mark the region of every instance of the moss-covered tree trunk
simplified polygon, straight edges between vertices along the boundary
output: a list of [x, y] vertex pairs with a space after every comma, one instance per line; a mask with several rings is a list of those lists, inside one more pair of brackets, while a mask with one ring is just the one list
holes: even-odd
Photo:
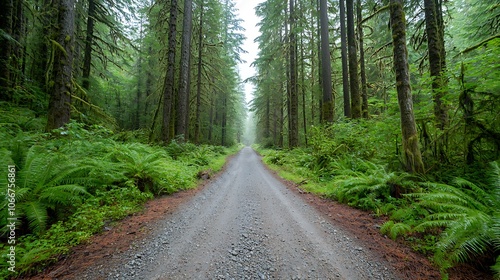
[[200, 117], [201, 119], [201, 86], [202, 70], [203, 56], [202, 58], [203, 52], [203, 28], [204, 20], [203, 22], [204, 12], [204, 0], [201, 0], [200, 7], [200, 14], [198, 40], [198, 47], [197, 82], [196, 103], [195, 116], [194, 139], [195, 143], [199, 144], [200, 142], [201, 122]]
[[447, 80], [444, 74], [445, 68], [444, 29], [442, 18], [441, 10], [436, 0], [424, 0], [424, 5], [426, 29], [428, 46], [428, 54], [430, 74], [432, 81], [432, 87], [434, 103], [434, 111], [437, 127], [442, 130], [448, 125], [448, 115], [446, 107], [442, 100], [447, 92]]
[[177, 97], [176, 118], [176, 122], [175, 135], [182, 135], [183, 139], [187, 140], [188, 136], [187, 122], [189, 94], [190, 87], [189, 83], [190, 61], [192, 29], [192, 0], [184, 0], [184, 7], [183, 24], [180, 66], [179, 83], [179, 88]]
[[167, 72], [165, 78], [163, 92], [163, 111], [162, 134], [162, 139], [166, 144], [170, 139], [170, 126], [172, 110], [172, 103], [174, 95], [174, 85], [175, 65], [176, 47], [177, 25], [177, 21], [178, 7], [177, 0], [172, 0], [171, 4], [169, 22], [169, 31], [167, 57]]
[[351, 117], [354, 119], [361, 118], [362, 114], [361, 101], [361, 97], [359, 89], [358, 66], [357, 53], [355, 33], [354, 18], [354, 0], [346, 0], [347, 16], [347, 37], [348, 49], [349, 69], [349, 73], [351, 101]]
[[341, 49], [342, 73], [343, 90], [344, 112], [344, 117], [350, 118], [351, 116], [350, 91], [349, 90], [349, 77], [347, 55], [347, 46], [346, 23], [345, 0], [339, 0], [340, 19]]
[[291, 148], [299, 146], [299, 124], [298, 117], [299, 119], [298, 106], [298, 95], [297, 64], [297, 48], [295, 12], [295, 0], [289, 0], [290, 18], [290, 32], [289, 37], [290, 43], [289, 48], [290, 46], [289, 56], [290, 54], [290, 97], [289, 104], [290, 108], [289, 110], [290, 114], [289, 116], [290, 120], [289, 133], [289, 145]]
[[90, 76], [91, 66], [92, 50], [94, 35], [94, 20], [96, 11], [96, 7], [95, 0], [88, 0], [88, 13], [86, 27], [86, 36], [85, 41], [84, 54], [82, 74], [82, 87], [87, 90], [90, 88]]
[[331, 69], [331, 62], [329, 45], [329, 41], [327, 1], [325, 0], [320, 0], [320, 18], [321, 40], [321, 80], [323, 96], [322, 101], [322, 107], [321, 116], [322, 122], [332, 123], [334, 119], [334, 105], [335, 101], [332, 92]]
[[418, 138], [413, 110], [413, 105], [410, 82], [407, 47], [406, 44], [406, 27], [403, 8], [403, 0], [390, 0], [390, 16], [393, 41], [393, 50], [394, 66], [396, 74], [396, 85], [401, 118], [402, 141], [404, 161], [405, 167], [408, 172], [424, 173], [424, 166], [418, 144]]
[[0, 34], [0, 93], [1, 91], [0, 98], [2, 100], [11, 100], [7, 93], [9, 89], [10, 85], [10, 56], [12, 48], [10, 41], [8, 38], [12, 33], [12, 24], [13, 2], [12, 0], [2, 0], [0, 3], [0, 32], [4, 33], [6, 34]]
[[363, 118], [369, 118], [368, 105], [367, 83], [366, 74], [365, 60], [364, 47], [364, 37], [363, 28], [361, 23], [362, 19], [362, 9], [361, 0], [357, 0], [357, 20], [358, 36], [360, 63], [360, 70], [361, 88], [362, 110], [362, 114]]
[[55, 8], [57, 12], [57, 19], [56, 32], [57, 36], [53, 45], [53, 68], [52, 75], [53, 81], [50, 93], [48, 112], [48, 119], [46, 129], [48, 131], [61, 127], [69, 122], [71, 113], [71, 97], [73, 85], [72, 77], [73, 65], [74, 38], [75, 12], [75, 0], [59, 0], [54, 2]]
[[46, 73], [47, 69], [47, 63], [49, 55], [49, 38], [51, 31], [51, 26], [56, 25], [52, 10], [53, 6], [50, 0], [38, 0], [36, 5], [40, 8], [40, 13], [37, 18], [37, 24], [34, 25], [36, 35], [34, 39], [34, 46], [33, 57], [30, 69], [32, 78], [41, 89], [46, 90], [48, 85], [46, 85], [47, 79]]

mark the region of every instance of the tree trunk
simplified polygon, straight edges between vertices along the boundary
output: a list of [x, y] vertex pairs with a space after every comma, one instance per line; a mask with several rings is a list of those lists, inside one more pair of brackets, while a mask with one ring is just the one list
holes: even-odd
[[226, 137], [227, 133], [226, 129], [227, 121], [227, 97], [225, 93], [224, 92], [223, 101], [222, 119], [221, 122], [221, 144], [222, 146], [226, 146]]
[[55, 24], [53, 18], [50, 13], [51, 7], [51, 0], [39, 0], [41, 3], [37, 3], [41, 12], [38, 18], [40, 22], [35, 25], [36, 34], [34, 50], [32, 54], [34, 58], [32, 62], [31, 69], [31, 75], [36, 83], [40, 88], [40, 89], [47, 90], [46, 79], [47, 81], [46, 73], [48, 56], [49, 52], [48, 37], [50, 33], [50, 27]]
[[59, 0], [54, 3], [57, 10], [57, 37], [55, 41], [64, 49], [62, 50], [57, 46], [53, 46], [53, 78], [54, 84], [51, 91], [48, 110], [48, 119], [46, 128], [46, 132], [61, 127], [70, 121], [71, 110], [72, 74], [74, 39], [75, 10], [74, 8], [75, 0]]
[[394, 66], [396, 74], [396, 84], [398, 97], [398, 101], [401, 117], [402, 142], [405, 168], [409, 172], [424, 173], [424, 166], [418, 144], [418, 138], [415, 120], [413, 110], [413, 104], [410, 83], [408, 60], [408, 56], [406, 44], [406, 27], [403, 9], [403, 0], [390, 0], [390, 16], [393, 41], [393, 52]]
[[327, 4], [327, 0], [320, 0], [320, 13], [321, 35], [321, 70], [322, 92], [323, 94], [321, 110], [322, 114], [322, 122], [327, 123], [332, 123], [334, 119], [334, 105], [335, 101], [332, 92], [331, 69], [331, 62], [329, 44], [329, 30]]
[[170, 128], [172, 105], [172, 100], [174, 96], [174, 84], [175, 64], [177, 27], [177, 21], [178, 7], [177, 0], [171, 0], [170, 16], [169, 21], [169, 34], [168, 45], [167, 68], [167, 72], [165, 78], [163, 93], [164, 96], [163, 101], [163, 111], [162, 134], [162, 139], [166, 144], [170, 139]]
[[443, 103], [442, 98], [447, 94], [447, 80], [443, 73], [445, 69], [444, 29], [442, 18], [441, 9], [438, 9], [438, 5], [437, 0], [424, 0], [424, 5], [426, 29], [428, 46], [428, 53], [430, 73], [432, 81], [432, 87], [434, 103], [434, 110], [437, 126], [439, 129], [444, 130], [448, 123], [448, 115], [446, 107]]
[[195, 139], [195, 143], [200, 144], [200, 130], [201, 122], [200, 118], [201, 114], [201, 87], [202, 69], [202, 65], [203, 61], [202, 59], [203, 37], [203, 27], [204, 5], [204, 0], [201, 0], [200, 13], [199, 29], [198, 44], [198, 54], [197, 77], [197, 83], [196, 104], [195, 127], [195, 133], [194, 137]]
[[364, 39], [363, 29], [361, 24], [362, 18], [362, 9], [361, 0], [357, 0], [357, 13], [358, 31], [359, 43], [360, 65], [361, 86], [362, 108], [362, 114], [363, 118], [369, 118], [368, 105], [367, 85], [366, 72], [365, 63], [363, 39]]
[[135, 106], [136, 106], [134, 115], [134, 119], [133, 128], [135, 129], [139, 129], [140, 127], [141, 105], [142, 101], [142, 84], [141, 79], [142, 81], [143, 55], [143, 50], [142, 52], [144, 38], [143, 23], [143, 19], [141, 15], [140, 22], [140, 31], [139, 35], [140, 45], [140, 49], [138, 53], [137, 70], [137, 84]]
[[355, 37], [354, 16], [354, 0], [346, 0], [347, 12], [347, 33], [348, 47], [349, 69], [350, 86], [351, 100], [351, 115], [353, 119], [361, 118], [361, 96], [359, 90], [358, 68], [357, 55], [356, 41]]
[[189, 83], [190, 61], [190, 57], [192, 26], [192, 0], [184, 0], [184, 6], [183, 29], [182, 35], [181, 56], [180, 64], [181, 63], [179, 82], [179, 86], [176, 113], [176, 128], [175, 135], [179, 136], [182, 135], [183, 139], [187, 139], [187, 125], [186, 121], [188, 113], [189, 87], [190, 89]]
[[11, 59], [12, 59], [10, 64], [13, 70], [10, 74], [10, 83], [11, 87], [23, 84], [24, 78], [24, 71], [23, 66], [25, 62], [26, 34], [26, 30], [27, 20], [24, 13], [24, 5], [22, 0], [14, 0], [14, 7], [12, 29], [12, 38], [18, 42], [12, 46], [11, 52]]
[[[319, 123], [323, 123], [323, 97], [324, 93], [323, 88], [323, 81], [322, 74], [323, 76], [322, 67], [322, 55], [323, 57], [322, 48], [322, 42], [321, 37], [322, 31], [320, 19], [321, 15], [321, 5], [320, 0], [316, 0], [316, 7], [319, 12], [317, 18], [316, 16], [317, 38], [318, 38], [316, 47], [317, 51], [318, 67], [318, 81], [319, 85], [318, 96], [319, 120]], [[326, 6], [326, 1], [325, 4]]]
[[303, 36], [301, 36], [300, 44], [301, 48], [300, 47], [301, 53], [301, 79], [302, 111], [303, 123], [304, 137], [306, 147], [308, 145], [307, 128], [306, 107], [306, 100], [305, 79], [305, 60], [304, 49]]
[[349, 90], [349, 78], [347, 56], [347, 44], [346, 25], [345, 4], [345, 0], [339, 0], [340, 19], [341, 39], [341, 49], [342, 71], [343, 92], [344, 108], [344, 116], [350, 119], [351, 115], [350, 93]]
[[267, 94], [266, 99], [266, 110], [265, 121], [265, 125], [264, 138], [266, 138], [266, 139], [270, 137], [270, 99], [269, 94]]
[[289, 99], [290, 112], [289, 119], [290, 117], [289, 136], [289, 147], [292, 148], [299, 146], [298, 127], [298, 99], [297, 76], [297, 45], [295, 31], [296, 33], [295, 20], [295, 5], [294, 0], [289, 0], [290, 18], [290, 33], [289, 35], [290, 45], [290, 101]]
[[208, 141], [211, 145], [213, 143], [212, 140], [214, 121], [213, 111], [214, 111], [215, 104], [214, 104], [215, 94], [213, 94], [214, 96], [211, 98], [210, 103], [209, 121], [208, 134]]
[[83, 65], [82, 74], [82, 87], [87, 90], [90, 89], [90, 79], [91, 63], [92, 55], [94, 24], [94, 20], [96, 11], [96, 7], [95, 0], [88, 0], [89, 2], [87, 21], [86, 28], [86, 37], [85, 41]]
[[[10, 40], [2, 34], [0, 37], [0, 92], [3, 92], [0, 96], [0, 100], [10, 101], [10, 93], [10, 58], [12, 49]], [[12, 28], [13, 0], [2, 0], [0, 3], [0, 30], [1, 30], [10, 36], [12, 33]]]
[[[279, 132], [278, 147], [283, 148], [284, 146], [284, 121], [285, 123], [284, 117], [285, 119], [284, 112], [284, 105], [286, 101], [283, 100], [283, 96], [281, 94], [280, 97], [280, 115]], [[280, 89], [280, 92], [284, 91], [282, 90], [284, 89]]]
[[150, 105], [149, 107], [150, 102], [149, 97], [151, 96], [152, 92], [153, 74], [152, 76], [153, 67], [152, 48], [150, 44], [148, 47], [148, 62], [147, 64], [148, 66], [146, 70], [145, 92], [146, 97], [145, 100], [144, 111], [143, 117], [144, 115], [145, 120], [148, 120], [149, 110]]
[[[315, 49], [317, 45], [315, 39], [315, 34], [316, 30], [315, 29], [316, 21], [314, 15], [314, 9], [311, 9], [311, 15], [310, 15], [312, 20], [311, 24], [310, 43], [311, 57], [310, 55], [311, 67], [311, 80], [310, 78], [311, 86], [311, 108], [310, 106], [311, 114], [311, 118], [310, 122], [313, 126], [315, 123], [315, 116], [316, 116], [315, 112], [316, 108], [315, 108], [316, 80], [315, 71], [317, 70], [315, 62], [317, 57], [316, 57]], [[311, 0], [311, 7], [313, 7], [315, 0]], [[319, 40], [319, 35], [318, 38]]]

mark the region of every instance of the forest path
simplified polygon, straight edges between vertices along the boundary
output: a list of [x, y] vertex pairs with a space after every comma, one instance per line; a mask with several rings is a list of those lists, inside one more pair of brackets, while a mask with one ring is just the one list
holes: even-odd
[[263, 166], [259, 156], [251, 148], [247, 147], [232, 159], [224, 172], [189, 201], [180, 206], [173, 214], [160, 221], [148, 238], [118, 257], [120, 261], [113, 261], [114, 265], [89, 268], [84, 275], [79, 275], [79, 279], [345, 279], [398, 279], [390, 265], [376, 256], [349, 233], [332, 223], [308, 204], [298, 195], [291, 191]]

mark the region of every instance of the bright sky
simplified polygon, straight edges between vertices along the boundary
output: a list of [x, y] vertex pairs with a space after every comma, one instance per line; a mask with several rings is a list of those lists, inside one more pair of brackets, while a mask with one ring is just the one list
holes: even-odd
[[[239, 16], [243, 21], [241, 24], [246, 31], [245, 32], [246, 39], [243, 45], [243, 49], [249, 52], [241, 55], [241, 56], [245, 63], [239, 65], [240, 77], [244, 80], [255, 75], [255, 69], [249, 65], [256, 59], [258, 52], [258, 44], [254, 42], [255, 38], [261, 35], [256, 25], [260, 20], [255, 14], [255, 7], [260, 3], [265, 1], [263, 0], [235, 0], [236, 6]], [[247, 104], [253, 98], [252, 94], [254, 89], [253, 85], [247, 82], [244, 86]]]

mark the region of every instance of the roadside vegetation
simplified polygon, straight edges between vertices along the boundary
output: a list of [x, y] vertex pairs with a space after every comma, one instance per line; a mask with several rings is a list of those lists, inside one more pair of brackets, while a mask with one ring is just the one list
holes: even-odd
[[[228, 154], [236, 152], [239, 146], [228, 148], [218, 146], [198, 145], [174, 140], [166, 146], [147, 145], [147, 135], [142, 131], [115, 133], [102, 126], [84, 124], [72, 121], [65, 126], [48, 133], [43, 133], [44, 122], [34, 116], [32, 111], [17, 107], [3, 106], [0, 124], [0, 159], [5, 164], [16, 165], [15, 190], [16, 234], [15, 254], [17, 275], [31, 274], [58, 260], [74, 246], [87, 241], [94, 234], [101, 232], [118, 221], [141, 210], [145, 202], [156, 197], [195, 187], [199, 172], [210, 173], [220, 171]], [[8, 227], [8, 196], [2, 196], [0, 206], [0, 229], [2, 258], [6, 261], [10, 246], [7, 241], [10, 231]], [[6, 168], [2, 168], [0, 179], [1, 193], [7, 193], [8, 179]], [[0, 264], [0, 279], [6, 279], [15, 275], [7, 270], [9, 264], [5, 261]]]
[[447, 278], [449, 269], [461, 263], [470, 263], [482, 269], [491, 271], [498, 280], [500, 276], [500, 166], [498, 161], [458, 168], [460, 160], [455, 161], [456, 165], [451, 164], [430, 170], [425, 174], [412, 174], [402, 171], [402, 165], [396, 141], [383, 141], [391, 138], [398, 124], [396, 120], [383, 123], [375, 119], [369, 120], [339, 122], [327, 127], [315, 127], [311, 133], [309, 146], [291, 150], [279, 149], [256, 145], [255, 147], [263, 157], [264, 162], [286, 179], [293, 181], [303, 190], [370, 212], [377, 216], [385, 216], [388, 220], [380, 229], [381, 233], [394, 240], [399, 239], [404, 241], [416, 251], [428, 256], [442, 271], [443, 278]]

